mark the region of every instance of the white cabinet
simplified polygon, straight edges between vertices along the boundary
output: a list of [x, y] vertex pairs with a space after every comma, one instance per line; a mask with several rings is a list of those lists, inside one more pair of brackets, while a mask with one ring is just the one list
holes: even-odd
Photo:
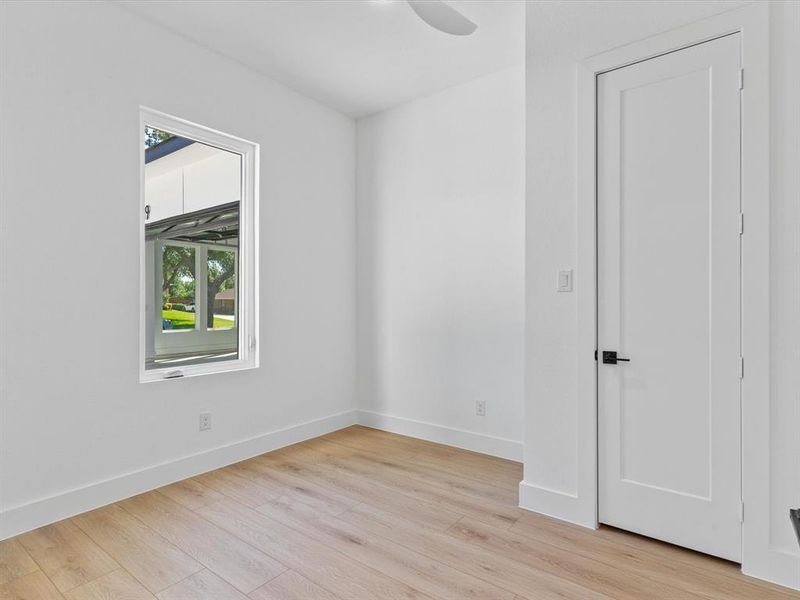
[[213, 156], [185, 165], [183, 169], [183, 211], [187, 213], [227, 203], [241, 201], [241, 157], [237, 154], [218, 150]]
[[150, 223], [171, 217], [241, 200], [241, 155], [198, 143], [194, 143], [145, 165], [145, 186], [146, 202], [150, 207], [150, 215], [148, 219]]
[[145, 186], [146, 202], [150, 207], [148, 222], [152, 222], [173, 216], [179, 215], [184, 212], [183, 187], [183, 179], [181, 170], [173, 170], [157, 176], [145, 178]]

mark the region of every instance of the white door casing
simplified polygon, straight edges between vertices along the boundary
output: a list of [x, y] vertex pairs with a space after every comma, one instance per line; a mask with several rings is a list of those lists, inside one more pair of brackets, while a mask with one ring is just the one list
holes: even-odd
[[[740, 354], [741, 350], [740, 187], [740, 38], [733, 34], [599, 75], [597, 82], [597, 160], [598, 343], [599, 521], [735, 561], [741, 561], [741, 428]], [[602, 363], [602, 351], [613, 350], [631, 361], [614, 365]]]

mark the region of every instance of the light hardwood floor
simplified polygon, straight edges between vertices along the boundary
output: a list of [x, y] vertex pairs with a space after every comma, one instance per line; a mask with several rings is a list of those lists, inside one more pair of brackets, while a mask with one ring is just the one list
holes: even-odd
[[0, 600], [370, 600], [388, 598], [456, 600], [666, 599], [759, 600], [800, 598], [800, 594], [741, 576], [736, 565], [610, 528], [591, 531], [517, 509], [517, 485], [522, 476], [520, 464], [362, 427], [351, 427], [111, 505], [0, 543]]

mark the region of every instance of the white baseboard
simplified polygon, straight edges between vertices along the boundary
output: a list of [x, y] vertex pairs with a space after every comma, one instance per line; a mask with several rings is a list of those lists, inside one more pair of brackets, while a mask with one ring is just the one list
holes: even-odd
[[354, 409], [299, 424], [165, 463], [97, 482], [48, 497], [6, 509], [0, 513], [0, 540], [8, 538], [69, 517], [178, 481], [231, 464], [280, 448], [344, 428], [356, 424], [358, 411]]
[[383, 430], [521, 462], [523, 443], [506, 439], [368, 411], [359, 411], [354, 409], [285, 428], [129, 473], [121, 475], [3, 510], [0, 514], [0, 540], [8, 538], [145, 492], [280, 448], [344, 428], [357, 423]]
[[530, 511], [592, 529], [597, 529], [596, 514], [588, 514], [585, 505], [576, 495], [557, 490], [553, 490], [524, 481], [519, 483], [519, 507]]
[[749, 576], [767, 581], [795, 590], [800, 590], [800, 557], [797, 553], [780, 550], [770, 547], [765, 552], [762, 548], [757, 552], [751, 551], [749, 556], [745, 553], [745, 559], [742, 564], [742, 573]]
[[400, 417], [392, 416], [372, 411], [360, 410], [358, 414], [358, 423], [365, 426], [460, 448], [480, 453], [520, 462], [523, 456], [523, 446], [521, 442], [474, 432], [467, 431]]

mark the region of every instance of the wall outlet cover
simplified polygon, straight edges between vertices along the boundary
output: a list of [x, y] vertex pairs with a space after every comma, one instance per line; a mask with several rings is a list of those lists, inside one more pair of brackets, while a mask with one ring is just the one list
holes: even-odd
[[211, 413], [201, 413], [199, 417], [199, 427], [200, 431], [205, 431], [211, 429]]

